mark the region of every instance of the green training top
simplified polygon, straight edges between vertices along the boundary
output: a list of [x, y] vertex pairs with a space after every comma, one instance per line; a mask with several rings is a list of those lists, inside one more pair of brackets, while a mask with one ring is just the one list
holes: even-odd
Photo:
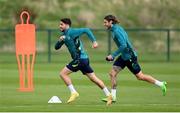
[[118, 48], [115, 52], [112, 53], [112, 55], [114, 58], [119, 55], [121, 55], [121, 57], [125, 60], [127, 60], [133, 57], [134, 56], [138, 57], [137, 56], [137, 54], [134, 50], [133, 47], [128, 38], [128, 36], [126, 32], [120, 25], [114, 24], [113, 25], [109, 30], [111, 31], [112, 37], [114, 41]]
[[81, 42], [80, 37], [82, 34], [86, 34], [88, 37], [92, 42], [96, 41], [96, 38], [95, 37], [89, 28], [70, 28], [66, 30], [61, 34], [65, 36], [65, 39], [61, 41], [59, 41], [55, 44], [55, 48], [56, 50], [61, 48], [62, 45], [65, 44], [69, 51], [71, 55], [72, 59], [74, 59], [74, 60], [78, 58], [83, 59], [89, 58], [88, 57], [88, 56], [84, 49], [82, 41]]

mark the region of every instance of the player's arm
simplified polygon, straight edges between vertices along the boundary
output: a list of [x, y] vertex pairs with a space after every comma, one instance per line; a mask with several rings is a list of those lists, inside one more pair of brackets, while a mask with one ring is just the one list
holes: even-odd
[[86, 34], [90, 40], [91, 40], [93, 44], [92, 47], [95, 48], [99, 45], [98, 44], [95, 37], [92, 32], [89, 28], [80, 28], [78, 29], [74, 29], [74, 33], [72, 33], [76, 36], [75, 37], [83, 35], [81, 34]]
[[60, 36], [59, 39], [55, 45], [55, 49], [57, 50], [61, 48], [64, 43], [64, 40], [65, 36]]
[[120, 44], [120, 45], [116, 51], [106, 57], [106, 60], [109, 61], [113, 61], [115, 58], [117, 56], [122, 53], [122, 52], [127, 46], [126, 41], [125, 41], [123, 36], [121, 36], [119, 32], [116, 32], [115, 35], [116, 38], [117, 36], [118, 41]]
[[64, 43], [64, 41], [57, 41], [57, 43], [55, 45], [55, 49], [57, 50], [61, 48]]
[[120, 44], [118, 45], [120, 45], [116, 51], [111, 54], [113, 58], [114, 58], [120, 54], [120, 52], [121, 54], [123, 50], [124, 52], [124, 50], [127, 46], [126, 42], [123, 36], [118, 32], [115, 33], [115, 38], [116, 36]]

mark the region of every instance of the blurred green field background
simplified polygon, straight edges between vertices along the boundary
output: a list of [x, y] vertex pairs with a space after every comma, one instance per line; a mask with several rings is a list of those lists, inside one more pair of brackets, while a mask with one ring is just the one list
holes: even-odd
[[[123, 111], [132, 112], [130, 111], [139, 112], [165, 112], [175, 112], [180, 111], [180, 48], [180, 28], [179, 30], [180, 23], [178, 15], [180, 11], [180, 0], [22, 0], [0, 0], [0, 85], [0, 112], [9, 112], [18, 111], [16, 112], [40, 111], [44, 112], [49, 111], [59, 112], [62, 111], [66, 112], [70, 111], [83, 112], [119, 112]], [[65, 104], [68, 98], [70, 93], [67, 88], [59, 77], [59, 72], [71, 59], [66, 47], [62, 46], [61, 50], [55, 51], [54, 46], [60, 34], [58, 30], [59, 19], [65, 17], [70, 17], [73, 22], [73, 27], [88, 27], [92, 29], [99, 43], [99, 48], [95, 49], [91, 49], [91, 43], [84, 34], [81, 38], [83, 41], [90, 58], [91, 64], [98, 77], [102, 79], [110, 89], [110, 84], [108, 72], [113, 64], [105, 61], [105, 56], [109, 53], [117, 49], [113, 41], [109, 39], [108, 32], [103, 29], [103, 17], [108, 14], [112, 14], [117, 16], [120, 20], [120, 24], [127, 30], [130, 39], [138, 54], [138, 59], [144, 72], [152, 75], [159, 80], [164, 80], [168, 82], [168, 91], [166, 97], [162, 96], [160, 88], [143, 82], [140, 82], [126, 69], [121, 72], [118, 77], [118, 101], [110, 107], [106, 107], [105, 103], [101, 102], [101, 100], [104, 96], [102, 91], [79, 72], [71, 75], [75, 86], [80, 94], [80, 98], [75, 102], [71, 104]], [[31, 93], [26, 93], [18, 92], [17, 89], [19, 86], [19, 77], [15, 54], [15, 38], [14, 29], [16, 24], [20, 23], [19, 14], [24, 10], [29, 11], [31, 16], [30, 23], [35, 24], [37, 29], [36, 36], [36, 46], [37, 48], [35, 64], [34, 77], [35, 91]], [[48, 100], [54, 95], [59, 96], [63, 102], [62, 104], [47, 104]], [[169, 45], [170, 54], [168, 62], [168, 43]], [[152, 31], [146, 30], [144, 29], [157, 29]], [[109, 49], [109, 44], [111, 48], [110, 52]], [[137, 30], [129, 30], [134, 28]], [[168, 41], [168, 35], [170, 36]]]
[[[57, 29], [56, 31], [51, 33], [51, 40], [48, 42], [47, 32], [37, 32], [36, 42], [37, 49], [35, 65], [34, 77], [35, 91], [31, 93], [26, 93], [18, 92], [17, 89], [19, 86], [19, 78], [17, 64], [16, 65], [14, 33], [10, 33], [11, 39], [5, 48], [1, 47], [6, 51], [1, 51], [0, 58], [1, 67], [0, 68], [0, 111], [6, 112], [15, 111], [19, 112], [42, 111], [57, 112], [62, 111], [66, 112], [70, 111], [79, 112], [118, 112], [125, 111], [129, 112], [131, 111], [146, 112], [150, 111], [155, 112], [159, 111], [164, 112], [180, 111], [180, 93], [180, 85], [179, 81], [180, 69], [180, 59], [178, 49], [176, 45], [179, 41], [179, 37], [172, 38], [171, 45], [171, 58], [169, 62], [167, 62], [167, 42], [166, 33], [162, 32], [128, 32], [131, 40], [138, 53], [138, 58], [144, 72], [152, 75], [159, 80], [164, 80], [168, 82], [168, 92], [166, 96], [162, 96], [161, 90], [156, 86], [141, 82], [140, 82], [126, 69], [121, 72], [118, 77], [118, 101], [110, 107], [106, 107], [105, 103], [101, 102], [101, 100], [104, 96], [102, 91], [79, 72], [71, 75], [74, 84], [80, 94], [80, 98], [72, 104], [66, 104], [66, 102], [69, 97], [70, 93], [67, 88], [59, 77], [59, 72], [71, 59], [66, 47], [64, 45], [60, 50], [54, 51], [54, 45], [58, 39], [59, 33]], [[105, 61], [105, 57], [108, 53], [108, 33], [104, 31], [93, 31], [99, 43], [99, 48], [95, 49], [91, 49], [91, 43], [84, 34], [81, 38], [83, 41], [90, 58], [91, 64], [95, 71], [98, 77], [102, 79], [110, 89], [110, 84], [108, 72], [113, 64]], [[47, 104], [48, 100], [54, 95], [59, 96], [63, 102], [62, 104]], [[48, 63], [48, 44], [50, 44], [51, 58], [51, 62]], [[111, 41], [112, 51], [117, 50], [112, 40]]]

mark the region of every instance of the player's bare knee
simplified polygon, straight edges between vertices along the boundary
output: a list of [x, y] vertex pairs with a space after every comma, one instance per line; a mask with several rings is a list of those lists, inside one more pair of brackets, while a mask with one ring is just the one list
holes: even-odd
[[121, 71], [123, 69], [119, 66], [113, 66], [113, 68], [111, 72], [112, 73], [115, 75]]
[[111, 77], [115, 77], [115, 73], [111, 72], [109, 72], [109, 76]]
[[143, 80], [143, 78], [139, 76], [137, 76], [138, 81], [139, 80]]
[[65, 74], [62, 72], [60, 72], [59, 75], [61, 78], [64, 78]]

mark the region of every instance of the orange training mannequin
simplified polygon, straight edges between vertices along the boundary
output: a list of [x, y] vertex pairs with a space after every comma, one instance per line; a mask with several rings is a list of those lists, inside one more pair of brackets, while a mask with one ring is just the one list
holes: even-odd
[[[30, 17], [28, 12], [24, 11], [20, 14], [21, 24], [17, 24], [15, 28], [15, 32], [16, 40], [15, 38], [16, 44], [16, 57], [18, 65], [19, 73], [19, 78], [20, 86], [19, 91], [25, 92], [28, 91], [32, 91], [34, 90], [33, 81], [33, 74], [35, 58], [36, 47], [35, 42], [35, 25], [33, 24], [29, 24], [29, 21]], [[23, 15], [26, 15], [27, 17], [26, 23], [24, 25]]]

